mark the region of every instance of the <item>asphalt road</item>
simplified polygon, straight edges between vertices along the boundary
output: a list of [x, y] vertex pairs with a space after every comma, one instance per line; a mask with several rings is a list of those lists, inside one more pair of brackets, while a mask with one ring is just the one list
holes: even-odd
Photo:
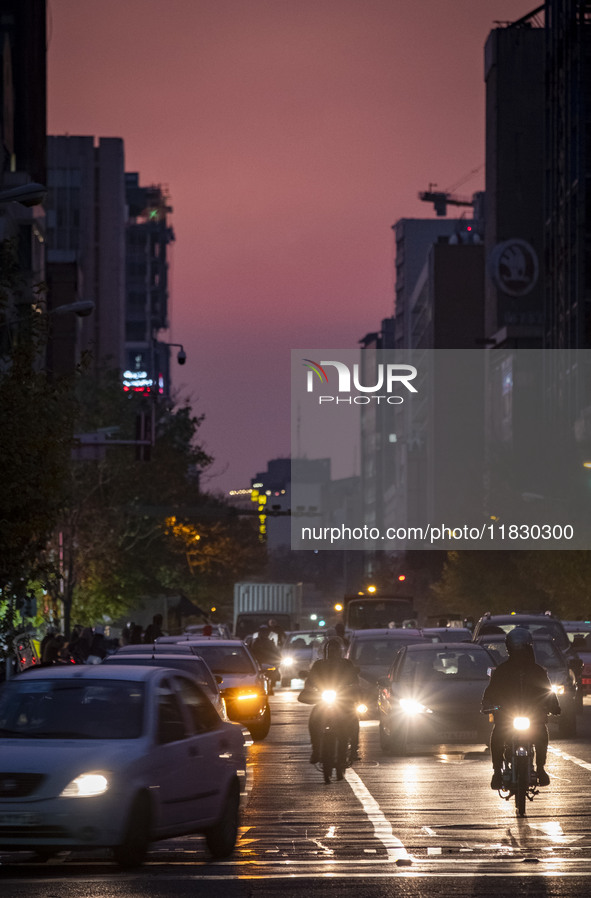
[[296, 702], [296, 690], [280, 689], [272, 699], [273, 722], [268, 739], [251, 747], [250, 789], [245, 804], [239, 842], [231, 861], [211, 863], [201, 837], [187, 837], [153, 845], [147, 864], [137, 872], [122, 874], [106, 854], [65, 853], [44, 864], [34, 861], [30, 855], [0, 855], [0, 894], [5, 898], [99, 898], [183, 898], [187, 896], [269, 898], [286, 894], [319, 898], [385, 898], [391, 896], [497, 896], [505, 892], [539, 898], [589, 895], [591, 886], [591, 704], [585, 704], [576, 740], [560, 740], [551, 735], [548, 769], [552, 782], [528, 805], [526, 818], [516, 818], [514, 806], [490, 790], [491, 760], [485, 745], [443, 746], [407, 758], [386, 758], [379, 749], [377, 722], [371, 721], [361, 727], [361, 759], [341, 783], [324, 784], [321, 772], [308, 763], [307, 707]]

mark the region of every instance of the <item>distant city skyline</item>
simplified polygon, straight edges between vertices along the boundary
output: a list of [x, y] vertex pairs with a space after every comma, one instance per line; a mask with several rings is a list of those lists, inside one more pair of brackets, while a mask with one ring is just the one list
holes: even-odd
[[128, 0], [123, 4], [110, 0], [52, 0], [48, 8], [48, 133], [120, 137], [125, 141], [125, 171], [139, 171], [143, 184], [160, 183], [168, 188], [176, 237], [171, 264], [170, 330], [161, 337], [184, 345], [188, 362], [180, 369], [172, 357], [171, 374], [179, 400], [189, 397], [195, 414], [205, 414], [199, 439], [216, 460], [204, 477], [204, 487], [214, 491], [244, 488], [269, 459], [290, 455], [290, 350], [299, 346], [352, 349], [394, 311], [394, 242], [391, 227], [399, 218], [433, 218], [434, 210], [416, 196], [431, 183], [468, 194], [483, 188], [484, 134], [483, 47], [494, 23], [519, 19], [534, 7], [519, 0], [399, 0], [287, 0], [281, 4], [271, 0]]

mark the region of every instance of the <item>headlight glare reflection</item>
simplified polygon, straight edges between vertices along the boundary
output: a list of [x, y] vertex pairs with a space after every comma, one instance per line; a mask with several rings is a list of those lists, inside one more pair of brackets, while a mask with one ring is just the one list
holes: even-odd
[[400, 705], [402, 710], [407, 714], [411, 716], [415, 716], [422, 713], [432, 713], [430, 709], [425, 706], [421, 703], [414, 699], [400, 699]]

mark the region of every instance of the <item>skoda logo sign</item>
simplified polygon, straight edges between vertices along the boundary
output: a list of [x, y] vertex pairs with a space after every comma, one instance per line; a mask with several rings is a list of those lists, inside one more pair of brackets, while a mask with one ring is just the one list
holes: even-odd
[[492, 280], [501, 291], [508, 295], [516, 297], [524, 296], [531, 292], [538, 280], [539, 268], [538, 257], [533, 247], [526, 241], [518, 238], [505, 241], [495, 246], [490, 256], [489, 263]]

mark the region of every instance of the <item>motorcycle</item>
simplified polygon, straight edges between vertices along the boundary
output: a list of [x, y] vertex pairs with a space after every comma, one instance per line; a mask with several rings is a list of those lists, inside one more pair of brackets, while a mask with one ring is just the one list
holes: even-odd
[[[509, 718], [507, 725], [507, 733], [505, 742], [502, 771], [502, 778], [503, 784], [499, 791], [499, 796], [508, 801], [514, 798], [517, 815], [521, 817], [525, 816], [526, 801], [533, 801], [534, 797], [539, 793], [537, 773], [534, 764], [535, 747], [532, 739], [533, 723], [528, 716], [514, 716]], [[497, 706], [482, 712], [492, 714], [500, 710]]]
[[[353, 764], [353, 755], [351, 741], [351, 719], [352, 711], [349, 702], [345, 706], [339, 699], [338, 691], [331, 689], [324, 689], [318, 698], [317, 703], [318, 724], [320, 731], [320, 761], [325, 783], [330, 783], [333, 771], [335, 772], [337, 781], [341, 781], [344, 777], [345, 770]], [[357, 705], [353, 713], [363, 714], [366, 709], [364, 705]]]
[[259, 666], [267, 681], [267, 690], [269, 695], [274, 695], [275, 691], [275, 685], [282, 679], [277, 665], [263, 664], [259, 663]]

